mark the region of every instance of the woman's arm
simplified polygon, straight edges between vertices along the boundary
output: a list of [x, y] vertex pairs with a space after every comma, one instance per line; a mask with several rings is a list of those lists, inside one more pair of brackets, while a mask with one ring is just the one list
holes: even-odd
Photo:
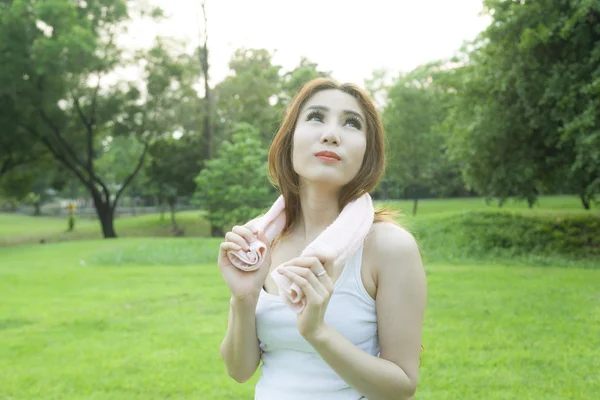
[[426, 279], [418, 246], [412, 236], [397, 226], [387, 223], [379, 223], [374, 226], [369, 239], [369, 263], [376, 268], [377, 293], [376, 297], [379, 338], [381, 348], [380, 357], [373, 356], [360, 349], [330, 326], [325, 325], [314, 336], [306, 338], [331, 368], [343, 379], [370, 400], [411, 399], [417, 389], [422, 330], [426, 301]]
[[226, 366], [228, 374], [237, 381], [242, 383], [250, 379], [258, 368], [260, 360], [260, 351], [259, 342], [256, 331], [256, 326], [255, 311], [257, 302], [256, 298], [241, 300], [232, 297], [230, 300], [230, 307], [227, 332], [220, 348], [221, 356]]
[[[241, 298], [231, 296], [227, 332], [221, 344], [220, 351], [221, 356], [224, 361], [228, 373], [232, 378], [241, 383], [245, 382], [252, 377], [258, 367], [260, 362], [261, 354], [256, 329], [256, 321], [255, 312], [258, 300], [259, 293], [257, 291], [256, 295], [248, 296]], [[253, 225], [261, 217], [259, 216], [243, 225], [245, 228], [252, 229]], [[263, 283], [264, 277], [257, 275], [261, 287]], [[270, 266], [270, 255], [264, 261]], [[248, 276], [241, 279], [250, 279]]]

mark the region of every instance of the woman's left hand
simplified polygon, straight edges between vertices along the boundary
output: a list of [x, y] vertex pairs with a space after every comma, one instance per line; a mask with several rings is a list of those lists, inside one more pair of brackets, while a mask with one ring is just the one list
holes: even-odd
[[[281, 273], [301, 288], [306, 299], [306, 304], [298, 316], [297, 324], [299, 332], [306, 340], [310, 342], [319, 338], [319, 335], [325, 331], [325, 325], [324, 318], [326, 310], [334, 288], [333, 282], [326, 270], [322, 262], [316, 257], [298, 257], [282, 264], [278, 269]], [[325, 265], [330, 264], [325, 260]]]

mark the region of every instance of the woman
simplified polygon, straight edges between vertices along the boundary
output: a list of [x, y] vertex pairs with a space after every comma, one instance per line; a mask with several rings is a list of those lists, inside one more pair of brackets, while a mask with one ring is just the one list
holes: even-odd
[[[413, 237], [394, 223], [390, 213], [377, 211], [370, 231], [359, 250], [342, 266], [333, 265], [332, 260], [298, 256], [335, 219], [346, 204], [375, 188], [383, 174], [385, 165], [383, 128], [374, 105], [364, 91], [352, 84], [339, 85], [331, 80], [320, 78], [306, 84], [292, 101], [269, 151], [269, 172], [285, 199], [286, 225], [280, 236], [273, 242], [261, 267], [254, 272], [243, 272], [233, 266], [225, 255], [229, 251], [247, 250], [254, 236], [268, 244], [264, 233], [252, 229], [252, 221], [227, 233], [220, 247], [219, 267], [231, 292], [228, 329], [221, 346], [221, 354], [229, 374], [240, 383], [252, 378], [262, 359], [261, 374], [255, 392], [255, 400], [338, 399], [412, 399], [417, 387], [423, 323], [426, 299], [426, 279], [418, 247]], [[306, 307], [297, 315], [278, 297], [278, 288], [269, 274], [282, 264], [282, 273], [306, 293]]]

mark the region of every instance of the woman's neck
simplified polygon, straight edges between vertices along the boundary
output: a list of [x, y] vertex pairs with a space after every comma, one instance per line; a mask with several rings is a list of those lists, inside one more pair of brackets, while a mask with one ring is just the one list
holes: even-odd
[[300, 189], [300, 196], [301, 212], [297, 227], [296, 232], [306, 243], [310, 243], [334, 221], [339, 216], [339, 191], [321, 186], [309, 185], [303, 185]]

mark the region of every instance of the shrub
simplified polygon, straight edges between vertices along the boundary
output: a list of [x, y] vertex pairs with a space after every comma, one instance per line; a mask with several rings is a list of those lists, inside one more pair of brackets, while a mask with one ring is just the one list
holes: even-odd
[[226, 226], [244, 223], [262, 213], [275, 199], [274, 190], [267, 177], [267, 161], [268, 149], [261, 143], [258, 130], [252, 126], [244, 123], [237, 126], [231, 140], [222, 143], [215, 158], [208, 161], [205, 167], [195, 179], [197, 186], [193, 201], [197, 205], [207, 211], [207, 219], [211, 223], [213, 236], [222, 234], [221, 229]]

